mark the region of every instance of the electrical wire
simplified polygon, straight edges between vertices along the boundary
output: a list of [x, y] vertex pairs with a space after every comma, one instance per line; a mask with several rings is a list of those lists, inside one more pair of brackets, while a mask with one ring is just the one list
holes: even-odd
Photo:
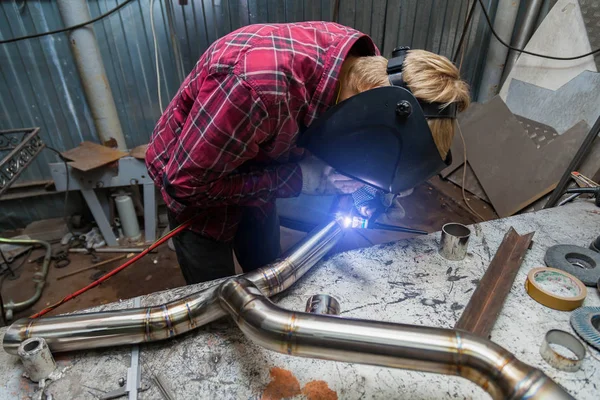
[[150, 252], [179, 233], [183, 230], [189, 228], [196, 218], [191, 218], [191, 219], [183, 223], [160, 238], [140, 253], [113, 270], [94, 281], [88, 285], [65, 297], [58, 302], [45, 308], [39, 312], [31, 316], [30, 318], [38, 318], [44, 315], [76, 297], [97, 286], [136, 262]]
[[[465, 22], [463, 26], [463, 30], [460, 37], [457, 48], [456, 47], [456, 52], [453, 58], [453, 62], [456, 63], [460, 52], [463, 51], [464, 41], [466, 37], [467, 32], [470, 26], [472, 18], [474, 14], [474, 11], [478, 3], [474, 0], [471, 6], [466, 15]], [[470, 0], [468, 0], [467, 3], [468, 4]], [[461, 62], [462, 65], [462, 59]]]
[[476, 211], [472, 207], [469, 203], [466, 196], [465, 189], [466, 173], [468, 165], [467, 164], [467, 149], [463, 134], [459, 123], [457, 119], [456, 126], [458, 131], [460, 135], [463, 147], [463, 161], [462, 186], [462, 193], [463, 199], [466, 205], [472, 214], [479, 218], [482, 222], [486, 220]]
[[159, 51], [157, 37], [155, 28], [154, 17], [154, 0], [151, 0], [150, 7], [150, 20], [154, 46], [155, 64], [156, 72], [157, 86], [159, 106], [161, 114], [164, 113], [161, 91], [161, 84], [159, 62]]
[[9, 39], [4, 40], [0, 40], [0, 45], [9, 43], [41, 37], [69, 31], [72, 30], [77, 29], [96, 22], [116, 12], [126, 5], [130, 3], [135, 0], [126, 0], [111, 10], [92, 19], [86, 22], [80, 23], [72, 26], [51, 31], [17, 37]]
[[490, 17], [488, 12], [482, 0], [477, 0], [481, 7], [486, 21], [493, 35], [499, 42], [510, 50], [537, 57], [555, 60], [560, 60], [564, 61], [581, 59], [600, 52], [600, 48], [591, 51], [587, 53], [576, 56], [567, 57], [563, 57], [551, 56], [533, 52], [511, 46], [511, 45], [506, 43], [496, 32], [493, 27], [493, 24]]
[[60, 160], [64, 163], [66, 178], [66, 186], [64, 202], [63, 209], [63, 219], [72, 238], [76, 237], [70, 226], [70, 222], [68, 217], [67, 212], [68, 199], [70, 187], [70, 174], [68, 165], [66, 160], [59, 151], [51, 147], [46, 145], [47, 149], [52, 151], [57, 154]]

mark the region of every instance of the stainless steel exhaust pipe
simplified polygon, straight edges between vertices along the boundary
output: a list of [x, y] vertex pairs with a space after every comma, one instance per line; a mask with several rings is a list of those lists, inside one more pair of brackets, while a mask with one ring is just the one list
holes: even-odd
[[[16, 354], [20, 343], [30, 337], [41, 337], [45, 339], [52, 352], [57, 352], [126, 345], [165, 339], [187, 332], [227, 315], [219, 303], [217, 293], [218, 283], [207, 289], [163, 305], [143, 308], [81, 314], [76, 314], [36, 319], [21, 319], [12, 324], [5, 333], [3, 343], [5, 351], [11, 354]], [[343, 231], [341, 225], [333, 221], [322, 227], [316, 229], [277, 262], [242, 276], [254, 284], [268, 296], [276, 294], [288, 288], [299, 279], [329, 251], [340, 239]]]
[[263, 347], [280, 353], [305, 357], [366, 364], [461, 376], [474, 382], [485, 390], [495, 399], [574, 399], [541, 371], [519, 361], [509, 352], [490, 341], [465, 332], [446, 329], [388, 323], [384, 322], [342, 318], [284, 310], [271, 302], [252, 282], [242, 277], [235, 277], [224, 282], [219, 289], [219, 297], [221, 302], [247, 337]]

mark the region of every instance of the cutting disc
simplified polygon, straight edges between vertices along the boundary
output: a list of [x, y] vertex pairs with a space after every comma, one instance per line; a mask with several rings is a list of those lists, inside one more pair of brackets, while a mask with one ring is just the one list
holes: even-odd
[[571, 313], [570, 322], [573, 328], [578, 335], [589, 344], [599, 350], [600, 350], [600, 307], [580, 307]]

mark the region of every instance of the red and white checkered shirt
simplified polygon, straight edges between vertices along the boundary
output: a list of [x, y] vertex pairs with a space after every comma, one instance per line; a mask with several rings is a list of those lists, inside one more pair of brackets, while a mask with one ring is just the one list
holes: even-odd
[[339, 73], [344, 59], [358, 39], [370, 55], [379, 53], [372, 41], [365, 35], [353, 29], [333, 23], [321, 22], [246, 26], [215, 41], [201, 57], [159, 120], [151, 138], [146, 156], [148, 172], [160, 190], [167, 205], [181, 223], [199, 214], [193, 230], [216, 240], [227, 241], [233, 238], [244, 206], [251, 206], [263, 214], [273, 207], [275, 198], [293, 197], [300, 194], [302, 186], [302, 173], [297, 163], [303, 152], [295, 146], [301, 126], [307, 127], [335, 101]]

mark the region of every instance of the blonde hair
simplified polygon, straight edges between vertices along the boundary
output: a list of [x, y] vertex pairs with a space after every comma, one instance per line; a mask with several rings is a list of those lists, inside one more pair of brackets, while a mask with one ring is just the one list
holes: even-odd
[[[410, 50], [404, 62], [403, 78], [409, 88], [417, 99], [427, 102], [438, 102], [447, 105], [451, 103], [457, 103], [458, 111], [464, 111], [470, 104], [469, 86], [460, 78], [458, 69], [445, 57], [423, 50]], [[340, 75], [340, 80], [342, 87], [355, 94], [378, 87], [390, 85], [386, 69], [388, 60], [380, 56], [357, 57], [349, 56], [344, 63]], [[442, 119], [429, 119], [428, 123], [435, 143], [441, 156], [445, 159], [451, 146], [454, 135], [454, 120], [444, 118]]]

